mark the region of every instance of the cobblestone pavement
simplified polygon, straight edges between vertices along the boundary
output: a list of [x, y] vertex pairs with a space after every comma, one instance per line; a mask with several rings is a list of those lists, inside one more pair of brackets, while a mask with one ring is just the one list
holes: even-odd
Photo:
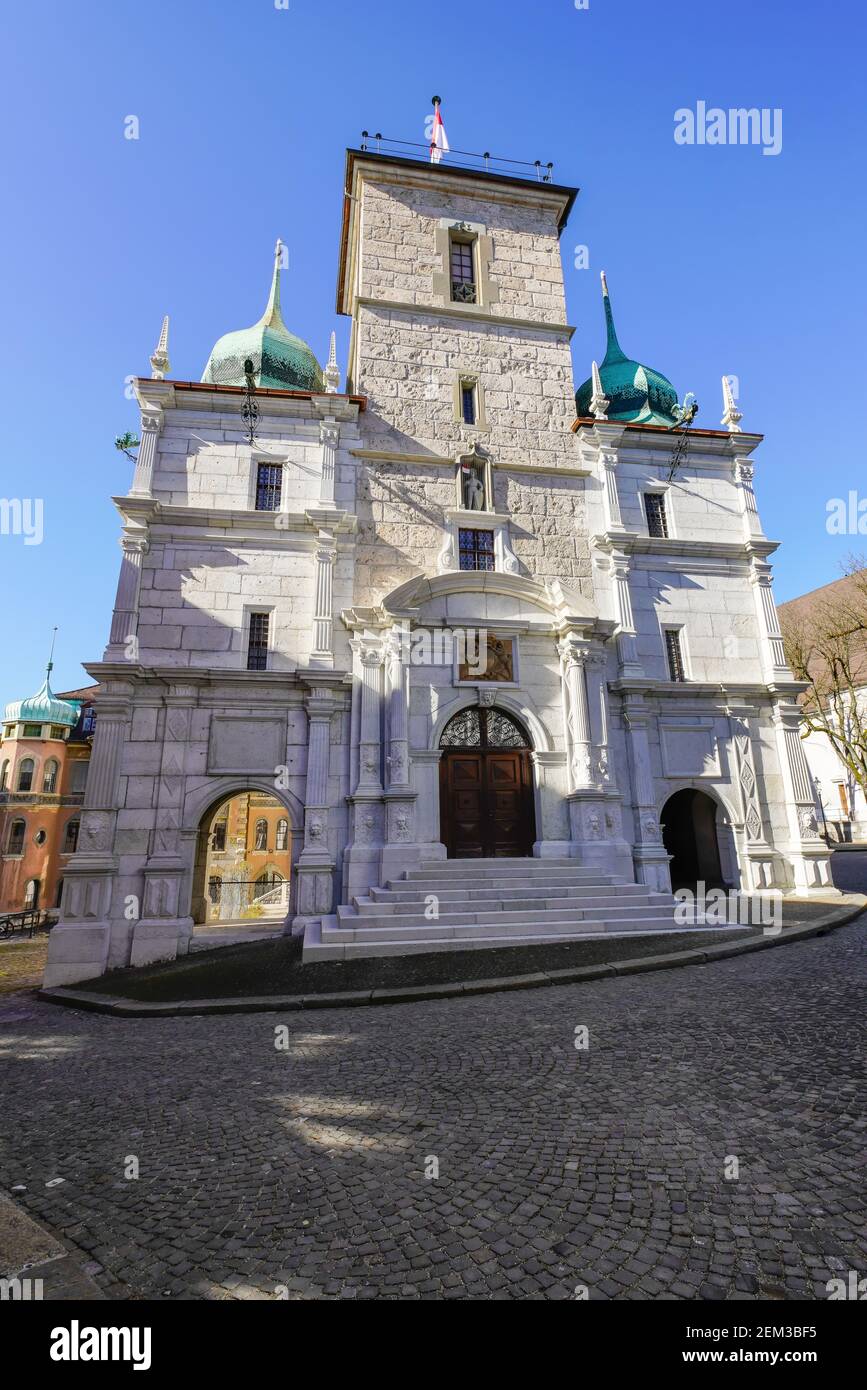
[[31, 939], [0, 941], [0, 995], [13, 993], [26, 989], [35, 989], [41, 985], [47, 954], [48, 934], [40, 934]]
[[[867, 914], [857, 922], [827, 937], [718, 963], [589, 984], [373, 1009], [128, 1021], [67, 1011], [24, 995], [0, 1001], [0, 1182], [38, 1219], [78, 1246], [105, 1293], [127, 1297], [570, 1298], [585, 1284], [591, 1298], [824, 1298], [826, 1281], [852, 1270], [867, 1273], [864, 1227], [863, 997]], [[575, 1050], [575, 1029], [589, 1027], [589, 1051]], [[275, 1048], [275, 1028], [286, 1026], [287, 1050]], [[133, 1157], [139, 1164], [138, 1179], [123, 1176]]]

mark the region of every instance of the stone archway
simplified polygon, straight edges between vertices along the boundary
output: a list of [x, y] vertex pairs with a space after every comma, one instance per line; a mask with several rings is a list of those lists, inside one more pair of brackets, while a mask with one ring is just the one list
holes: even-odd
[[194, 848], [190, 915], [197, 926], [242, 922], [278, 925], [291, 919], [294, 909], [294, 862], [301, 845], [295, 812], [271, 788], [249, 784], [227, 788], [208, 803], [192, 832]]
[[451, 716], [440, 735], [440, 802], [441, 838], [449, 858], [532, 857], [535, 836], [535, 816], [531, 742], [527, 731], [514, 715], [497, 706], [471, 705]]
[[687, 887], [693, 890], [698, 882], [703, 882], [708, 889], [727, 886], [723, 869], [723, 856], [721, 850], [719, 818], [720, 804], [700, 788], [689, 787], [676, 792], [666, 801], [660, 817], [665, 848], [671, 857], [670, 869], [672, 890]]

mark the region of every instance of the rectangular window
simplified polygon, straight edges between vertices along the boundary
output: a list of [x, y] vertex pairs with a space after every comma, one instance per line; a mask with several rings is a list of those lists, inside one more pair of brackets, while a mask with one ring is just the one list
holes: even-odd
[[85, 791], [89, 766], [89, 761], [78, 760], [73, 763], [70, 789], [73, 794], [80, 794]]
[[247, 670], [267, 670], [267, 665], [269, 630], [269, 612], [252, 612], [250, 616], [247, 662]]
[[281, 499], [283, 467], [279, 464], [259, 463], [257, 469], [256, 500], [256, 510], [272, 511], [279, 510]]
[[494, 535], [492, 531], [459, 528], [459, 564], [461, 570], [479, 570], [494, 571]]
[[23, 727], [23, 737], [28, 738], [41, 738], [42, 730], [42, 724], [25, 724]]
[[224, 852], [226, 848], [227, 834], [227, 821], [220, 821], [213, 826], [211, 849], [215, 852]]
[[51, 739], [65, 739], [65, 726], [55, 726], [51, 727]]
[[473, 242], [451, 238], [450, 245], [451, 299], [456, 302], [476, 303], [476, 291]]
[[461, 411], [463, 423], [470, 425], [475, 425], [477, 421], [476, 383], [471, 380], [461, 382], [460, 390], [461, 396]]
[[663, 494], [645, 493], [644, 498], [648, 532], [651, 537], [667, 538], [669, 534], [665, 506], [665, 499]]
[[686, 678], [681, 645], [680, 631], [676, 629], [666, 629], [664, 634], [669, 675], [670, 681], [684, 682]]
[[80, 822], [76, 819], [68, 822], [66, 826], [64, 842], [62, 853], [67, 854], [76, 853], [77, 847]]

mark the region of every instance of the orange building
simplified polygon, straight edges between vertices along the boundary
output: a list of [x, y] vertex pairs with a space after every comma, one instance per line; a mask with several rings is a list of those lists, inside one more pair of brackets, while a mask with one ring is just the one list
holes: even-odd
[[94, 686], [55, 695], [50, 688], [50, 662], [44, 683], [35, 696], [7, 704], [0, 733], [0, 914], [31, 908], [52, 909], [59, 905], [65, 866], [76, 849], [95, 720], [93, 702], [98, 687]]

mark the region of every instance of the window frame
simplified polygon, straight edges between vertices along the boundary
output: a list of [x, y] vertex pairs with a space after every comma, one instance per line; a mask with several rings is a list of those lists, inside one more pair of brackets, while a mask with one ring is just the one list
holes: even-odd
[[[55, 758], [50, 758], [45, 761], [42, 770], [42, 793], [45, 795], [55, 795], [58, 791], [61, 770], [59, 761]], [[51, 776], [51, 785], [47, 785], [50, 774]]]
[[[9, 857], [23, 857], [25, 848], [26, 836], [26, 820], [22, 817], [15, 817], [10, 823], [9, 829], [6, 839], [6, 844], [4, 848], [4, 854]], [[20, 838], [15, 835], [15, 827], [21, 825]], [[13, 840], [17, 841], [17, 848], [13, 846]]]
[[[479, 300], [478, 249], [478, 235], [472, 231], [466, 232], [456, 228], [449, 230], [448, 241], [448, 266], [450, 302], [475, 306]], [[471, 276], [468, 280], [465, 275], [455, 277], [455, 255], [456, 251], [464, 269], [468, 261]], [[455, 295], [455, 286], [458, 284], [472, 287], [472, 297]]]
[[[496, 572], [496, 534], [494, 528], [465, 526], [461, 525], [458, 529], [458, 570], [462, 572]], [[471, 546], [465, 546], [463, 539], [466, 535], [476, 538], [484, 536], [490, 537], [490, 548], [481, 548], [476, 539]], [[464, 565], [462, 561], [465, 554], [469, 554], [475, 558], [482, 556], [490, 559], [490, 564], [482, 565], [478, 564]]]
[[[252, 606], [245, 609], [243, 639], [244, 645], [242, 654], [245, 670], [258, 672], [270, 670], [273, 647], [273, 632], [272, 619], [274, 610], [273, 606]], [[254, 619], [266, 618], [266, 633], [264, 651], [264, 664], [251, 664]]]
[[[20, 793], [27, 794], [31, 793], [33, 789], [33, 784], [36, 779], [37, 763], [35, 758], [31, 757], [26, 757], [19, 762], [17, 770], [16, 785], [15, 790]], [[30, 769], [30, 779], [26, 787], [22, 786], [22, 779], [24, 770], [29, 763]]]

